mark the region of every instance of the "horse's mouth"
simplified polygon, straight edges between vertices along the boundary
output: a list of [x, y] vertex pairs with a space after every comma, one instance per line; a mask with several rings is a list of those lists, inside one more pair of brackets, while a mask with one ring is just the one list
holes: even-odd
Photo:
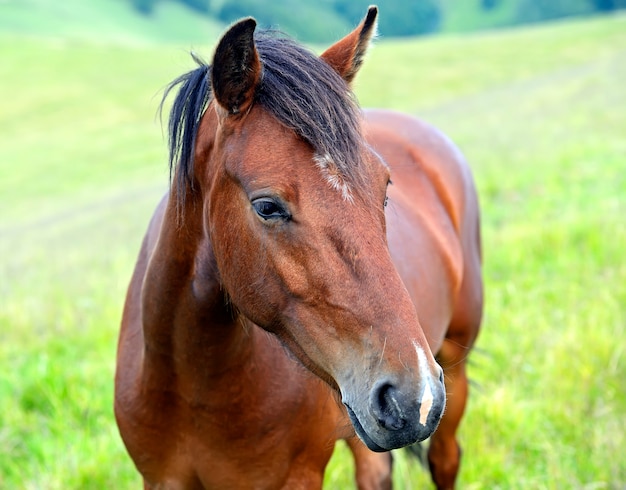
[[352, 410], [350, 406], [344, 403], [351, 421], [354, 427], [355, 431], [359, 437], [366, 445], [370, 450], [377, 452], [385, 452], [389, 450], [380, 446], [371, 439], [364, 429], [353, 410]]

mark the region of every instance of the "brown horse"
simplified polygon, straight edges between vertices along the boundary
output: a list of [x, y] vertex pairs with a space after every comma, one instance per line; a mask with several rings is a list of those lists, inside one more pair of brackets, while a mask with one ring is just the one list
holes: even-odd
[[470, 172], [459, 151], [437, 130], [411, 117], [384, 111], [360, 112], [349, 89], [375, 29], [377, 9], [373, 6], [358, 28], [318, 57], [290, 40], [268, 33], [255, 33], [255, 21], [249, 18], [233, 25], [218, 43], [211, 66], [204, 64], [171, 84], [180, 88], [170, 114], [172, 186], [150, 222], [127, 295], [120, 335], [116, 378], [115, 411], [122, 438], [147, 488], [206, 488], [229, 489], [319, 488], [336, 439], [345, 438], [355, 455], [358, 488], [390, 487], [391, 451], [431, 437], [428, 458], [436, 487], [453, 488], [461, 454], [455, 436], [467, 396], [465, 360], [478, 332], [482, 308], [478, 204]]

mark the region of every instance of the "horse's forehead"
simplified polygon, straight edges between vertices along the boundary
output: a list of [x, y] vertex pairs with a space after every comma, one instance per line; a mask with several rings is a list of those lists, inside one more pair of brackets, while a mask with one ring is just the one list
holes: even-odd
[[293, 188], [303, 187], [308, 183], [318, 187], [318, 191], [335, 193], [348, 203], [353, 203], [357, 185], [344, 171], [346, 163], [358, 167], [360, 172], [365, 172], [364, 177], [375, 185], [381, 172], [388, 173], [386, 164], [368, 145], [364, 145], [358, 161], [350, 162], [337, 162], [330, 154], [317, 152], [314, 148], [293, 130], [287, 127], [267, 109], [261, 106], [255, 105], [246, 116], [235, 122], [237, 129], [228, 132], [241, 136], [239, 144], [227, 145], [228, 151], [239, 153], [237, 158], [239, 170], [244, 174], [255, 177], [258, 183], [271, 188], [273, 178], [275, 184], [288, 185]]
[[310, 145], [297, 136], [295, 132], [286, 127], [270, 113], [261, 107], [251, 111], [245, 116], [236, 120], [225, 121], [221, 128], [222, 133], [220, 146], [226, 171], [234, 176], [244, 187], [247, 192], [264, 189], [278, 193], [283, 198], [295, 197], [308, 182], [314, 182], [317, 173], [313, 165], [314, 152]]
[[282, 147], [292, 148], [300, 139], [294, 130], [290, 129], [271, 113], [271, 111], [257, 104], [241, 122], [245, 132], [252, 136], [251, 140], [261, 147], [274, 148], [280, 149]]
[[306, 142], [291, 129], [287, 127], [269, 112], [262, 108], [253, 111], [241, 121], [241, 126], [238, 132], [242, 137], [240, 144], [247, 163], [254, 167], [260, 165], [259, 170], [263, 170], [270, 166], [277, 165], [284, 170], [299, 168], [308, 163], [312, 162], [315, 153], [311, 145]]

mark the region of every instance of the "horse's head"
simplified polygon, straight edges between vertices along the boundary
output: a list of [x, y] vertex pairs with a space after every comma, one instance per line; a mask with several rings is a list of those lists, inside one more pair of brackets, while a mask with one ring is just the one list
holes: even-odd
[[193, 179], [204, 198], [205, 221], [222, 283], [234, 306], [257, 325], [276, 334], [302, 363], [339, 391], [358, 435], [372, 450], [389, 450], [425, 439], [436, 429], [446, 403], [442, 372], [428, 347], [413, 304], [393, 264], [387, 247], [384, 208], [390, 169], [362, 138], [359, 113], [348, 86], [358, 69], [375, 28], [376, 8], [371, 8], [361, 26], [318, 57], [289, 40], [255, 33], [256, 22], [249, 18], [232, 26], [217, 45], [212, 66], [203, 71], [210, 78], [212, 94], [195, 139]]

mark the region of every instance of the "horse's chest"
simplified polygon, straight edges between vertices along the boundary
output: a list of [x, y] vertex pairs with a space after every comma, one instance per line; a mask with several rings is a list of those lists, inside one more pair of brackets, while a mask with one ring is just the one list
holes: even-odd
[[178, 408], [170, 420], [177, 422], [162, 429], [176, 431], [176, 446], [171, 448], [169, 467], [191, 470], [205, 488], [288, 488], [293, 481], [301, 488], [320, 488], [316, 477], [312, 478], [316, 483], [311, 486], [305, 484], [312, 475], [321, 475], [332, 451], [338, 414], [336, 405], [329, 407], [327, 403], [334, 402], [327, 392], [328, 388], [288, 357], [281, 346], [274, 341], [261, 348], [262, 354], [254, 358], [239, 371], [233, 371], [205, 385], [197, 380], [185, 387], [179, 395]]

